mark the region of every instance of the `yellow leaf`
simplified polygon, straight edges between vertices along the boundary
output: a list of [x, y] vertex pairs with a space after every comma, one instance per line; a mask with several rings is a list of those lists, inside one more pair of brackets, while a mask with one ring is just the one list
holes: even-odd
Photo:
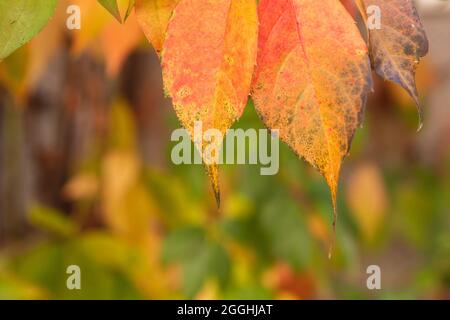
[[377, 166], [371, 163], [365, 163], [353, 169], [347, 182], [346, 193], [347, 202], [351, 212], [362, 234], [363, 238], [371, 242], [377, 234], [381, 225], [384, 220], [388, 206], [388, 201], [386, 189], [380, 172]]
[[141, 27], [147, 38], [154, 48], [159, 55], [162, 49], [168, 24], [173, 11], [179, 0], [136, 0], [135, 8], [137, 19]]

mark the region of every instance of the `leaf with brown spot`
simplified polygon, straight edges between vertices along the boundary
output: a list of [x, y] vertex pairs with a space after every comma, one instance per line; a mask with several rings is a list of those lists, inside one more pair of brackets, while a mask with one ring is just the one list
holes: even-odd
[[426, 34], [416, 9], [411, 0], [358, 0], [360, 9], [373, 5], [378, 6], [381, 10], [381, 29], [375, 29], [369, 30], [369, 46], [372, 65], [378, 75], [386, 79], [394, 82], [400, 85], [409, 93], [416, 103], [419, 113], [420, 120], [419, 129], [422, 127], [422, 116], [423, 112], [416, 87], [415, 76], [415, 71], [420, 59], [428, 53], [428, 42]]
[[344, 158], [348, 154], [351, 142], [356, 130], [360, 126], [367, 95], [371, 87], [371, 69], [366, 46], [352, 18], [339, 1], [331, 0], [314, 1], [306, 0], [261, 0], [258, 11], [260, 23], [258, 56], [252, 92], [256, 108], [266, 126], [272, 129], [280, 129], [280, 138], [290, 146], [299, 156], [303, 157], [324, 175], [331, 190], [336, 221], [336, 196], [341, 164]]
[[168, 24], [173, 11], [180, 0], [136, 0], [135, 8], [137, 19], [144, 33], [149, 41], [153, 46], [159, 55], [162, 49]]
[[[197, 147], [201, 150], [199, 142], [203, 142], [204, 146], [208, 144], [215, 144], [216, 148], [221, 145], [222, 141], [194, 141], [194, 127], [196, 121], [201, 121], [203, 130], [218, 129], [224, 137], [226, 131], [242, 114], [247, 101], [256, 58], [257, 46], [257, 7], [255, 1], [243, 0], [217, 0], [213, 1], [197, 0], [181, 0], [176, 7], [168, 27], [163, 49], [162, 59], [163, 75], [165, 88], [172, 98], [174, 107], [182, 125], [188, 130]], [[212, 164], [206, 166], [211, 179], [216, 198], [219, 203], [218, 164]]]

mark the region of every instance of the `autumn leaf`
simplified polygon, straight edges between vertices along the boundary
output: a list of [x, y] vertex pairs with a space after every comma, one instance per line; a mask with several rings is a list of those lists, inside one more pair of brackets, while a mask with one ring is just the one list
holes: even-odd
[[0, 60], [2, 60], [30, 40], [43, 29], [56, 9], [57, 0], [16, 0], [12, 3], [5, 0], [0, 0]]
[[272, 129], [279, 129], [281, 139], [289, 145], [299, 156], [303, 157], [324, 175], [331, 190], [336, 219], [336, 196], [341, 164], [348, 152], [356, 129], [360, 126], [364, 107], [371, 84], [370, 65], [366, 46], [351, 17], [339, 1], [331, 0], [316, 1], [302, 0], [261, 0], [259, 7], [260, 26], [258, 56], [252, 93], [256, 108], [266, 126]]
[[[414, 4], [411, 0], [358, 0], [360, 9], [370, 6], [378, 6], [381, 12], [381, 21], [380, 28], [369, 28], [369, 46], [373, 69], [384, 79], [392, 81], [400, 85], [409, 93], [416, 103], [419, 113], [420, 118], [419, 131], [422, 126], [423, 111], [419, 98], [416, 86], [415, 77], [415, 71], [420, 59], [426, 55], [428, 51], [428, 40]], [[368, 12], [363, 12], [364, 16]]]
[[[219, 0], [215, 1], [193, 0], [181, 0], [175, 9], [167, 30], [167, 34], [163, 49], [162, 62], [164, 83], [166, 91], [172, 98], [174, 107], [182, 125], [187, 129], [200, 151], [200, 141], [194, 138], [195, 121], [201, 121], [203, 132], [210, 129], [217, 129], [224, 135], [226, 130], [241, 116], [247, 101], [256, 57], [257, 45], [257, 10], [255, 1], [241, 0]], [[216, 163], [206, 165], [218, 203], [220, 198], [218, 175], [218, 167]], [[214, 144], [218, 148], [223, 141], [208, 141], [203, 141], [203, 145]]]
[[158, 54], [161, 52], [168, 24], [173, 11], [179, 0], [136, 0], [135, 9], [137, 19], [144, 33], [149, 41], [153, 46]]

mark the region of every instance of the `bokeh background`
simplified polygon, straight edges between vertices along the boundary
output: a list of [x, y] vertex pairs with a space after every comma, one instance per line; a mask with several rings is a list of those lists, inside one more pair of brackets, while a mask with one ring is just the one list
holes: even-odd
[[[450, 6], [443, 1], [424, 0], [418, 4], [430, 42], [431, 52], [418, 69], [418, 86], [426, 109], [425, 128], [417, 134], [417, 114], [411, 99], [398, 87], [376, 78], [376, 87], [367, 107], [364, 125], [357, 133], [351, 152], [344, 165], [339, 194], [339, 217], [333, 257], [328, 260], [328, 249], [333, 237], [331, 200], [325, 181], [318, 173], [282, 144], [280, 152], [280, 173], [275, 176], [260, 176], [259, 166], [225, 165], [221, 167], [222, 206], [218, 211], [203, 166], [193, 165], [174, 166], [170, 158], [170, 133], [180, 126], [169, 101], [163, 94], [159, 60], [139, 29], [133, 13], [124, 26], [117, 23], [95, 0], [60, 1], [56, 15], [42, 33], [0, 64], [0, 299], [380, 299], [450, 299]], [[76, 3], [82, 8], [82, 29], [70, 32], [65, 26], [67, 5]], [[382, 270], [382, 290], [369, 291], [366, 286], [366, 267], [377, 264]], [[80, 265], [82, 290], [66, 289], [66, 268], [71, 264]], [[250, 101], [242, 118], [234, 128], [263, 128]]]

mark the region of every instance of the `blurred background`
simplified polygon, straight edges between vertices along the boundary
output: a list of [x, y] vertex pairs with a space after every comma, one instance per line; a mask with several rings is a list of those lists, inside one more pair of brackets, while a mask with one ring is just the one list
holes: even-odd
[[[431, 52], [418, 68], [417, 81], [426, 111], [424, 130], [417, 134], [417, 113], [412, 101], [399, 87], [375, 78], [376, 86], [366, 110], [364, 125], [358, 132], [349, 157], [345, 160], [339, 193], [339, 220], [332, 259], [328, 260], [328, 248], [333, 238], [331, 200], [325, 180], [312, 168], [293, 154], [285, 145], [281, 145], [279, 175], [261, 177], [258, 166], [221, 165], [222, 206], [219, 211], [202, 165], [173, 166], [170, 156], [171, 149], [170, 134], [179, 124], [168, 98], [164, 98], [159, 60], [141, 32], [133, 15], [121, 26], [95, 0], [60, 1], [56, 15], [43, 32], [0, 64], [0, 299], [395, 299], [450, 299], [450, 7], [448, 2], [425, 0], [417, 4], [430, 41]], [[79, 4], [82, 11], [82, 30], [69, 31], [65, 26], [68, 4]], [[250, 101], [243, 116], [233, 128], [263, 128]], [[382, 273], [382, 290], [369, 291], [366, 286], [368, 265], [379, 265]], [[68, 290], [66, 268], [73, 264], [80, 266], [82, 290]]]

